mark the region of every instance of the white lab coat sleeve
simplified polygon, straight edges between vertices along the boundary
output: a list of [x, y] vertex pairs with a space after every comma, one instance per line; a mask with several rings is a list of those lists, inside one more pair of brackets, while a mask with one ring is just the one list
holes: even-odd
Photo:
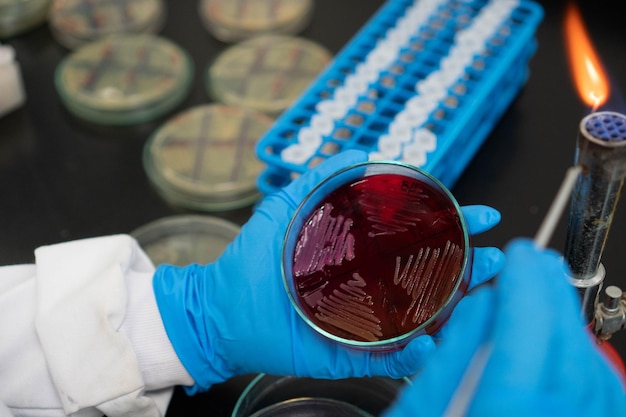
[[0, 415], [8, 409], [15, 416], [103, 416], [161, 416], [165, 413], [174, 385], [192, 385], [193, 381], [179, 361], [166, 335], [152, 291], [153, 265], [134, 239], [125, 234], [69, 242], [38, 248], [35, 252], [36, 266], [16, 266], [0, 268], [0, 334], [8, 336], [0, 345], [0, 400], [6, 407], [0, 407]]

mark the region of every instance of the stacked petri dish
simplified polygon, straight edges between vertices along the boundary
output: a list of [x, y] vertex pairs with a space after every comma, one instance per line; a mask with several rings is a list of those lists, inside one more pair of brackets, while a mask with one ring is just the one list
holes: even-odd
[[26, 32], [45, 22], [48, 16], [51, 0], [0, 0], [0, 39], [7, 38]]
[[94, 123], [110, 125], [126, 125], [144, 122], [155, 119], [176, 107], [188, 94], [193, 76], [193, 62], [186, 52], [170, 40], [153, 35], [143, 34], [119, 34], [86, 44], [65, 57], [56, 69], [55, 76], [56, 89], [68, 111], [78, 117]]
[[54, 0], [50, 9], [49, 22], [52, 33], [60, 44], [70, 49], [74, 49], [112, 34], [127, 33], [149, 33], [154, 34], [160, 32], [165, 20], [165, 8], [163, 0]]
[[175, 205], [205, 211], [229, 210], [250, 205], [260, 197], [256, 184], [256, 178], [265, 166], [256, 156], [255, 147], [258, 140], [274, 122], [269, 116], [251, 109], [215, 104], [207, 104], [194, 107], [177, 114], [164, 124], [149, 138], [144, 147], [143, 164], [148, 177], [159, 193], [168, 201]]
[[213, 262], [218, 259], [229, 243], [233, 241], [240, 231], [240, 227], [236, 224], [221, 218], [206, 215], [182, 214], [164, 217], [151, 222], [138, 228], [131, 233], [155, 265], [166, 264], [181, 266], [189, 265], [193, 263], [206, 264]]
[[266, 34], [274, 34], [291, 35], [299, 33], [308, 25], [313, 11], [313, 0], [241, 0], [237, 1], [227, 0], [201, 0], [199, 4], [199, 14], [206, 29], [215, 37], [224, 42], [235, 42]]
[[208, 92], [216, 101], [226, 104], [251, 108], [274, 116], [278, 115], [292, 104], [322, 71], [332, 59], [331, 53], [319, 44], [300, 37], [272, 35], [262, 35], [233, 45], [222, 52], [208, 66], [206, 73], [206, 86]]
[[319, 417], [364, 417], [379, 416], [390, 406], [404, 386], [411, 383], [408, 378], [396, 379], [380, 377], [350, 378], [332, 380], [287, 376], [283, 377], [265, 374], [258, 374], [248, 385], [244, 390], [235, 405], [231, 417], [269, 417], [296, 416]]

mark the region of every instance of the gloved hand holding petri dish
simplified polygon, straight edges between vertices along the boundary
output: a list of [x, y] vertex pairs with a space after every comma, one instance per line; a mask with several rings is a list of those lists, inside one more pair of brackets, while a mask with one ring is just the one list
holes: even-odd
[[398, 350], [419, 335], [435, 333], [448, 319], [454, 307], [467, 290], [470, 284], [472, 253], [468, 229], [460, 207], [448, 189], [431, 175], [411, 165], [388, 161], [371, 161], [356, 164], [339, 171], [322, 182], [303, 200], [293, 217], [286, 233], [283, 250], [283, 278], [292, 303], [302, 318], [314, 329], [332, 340], [351, 347], [373, 351]]

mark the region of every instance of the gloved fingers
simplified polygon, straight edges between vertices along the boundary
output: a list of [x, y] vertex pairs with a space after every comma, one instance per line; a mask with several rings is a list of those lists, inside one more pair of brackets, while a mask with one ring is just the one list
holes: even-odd
[[436, 351], [436, 346], [431, 336], [427, 335], [423, 335], [411, 340], [402, 350], [389, 353], [374, 353], [369, 356], [370, 364], [369, 365], [371, 376], [387, 376], [396, 379], [412, 375], [422, 369], [428, 359]]
[[490, 317], [492, 312], [493, 292], [490, 288], [482, 288], [473, 295], [468, 303], [465, 298], [457, 307], [448, 324], [447, 336], [439, 347], [428, 360], [424, 368], [413, 380], [411, 385], [405, 388], [394, 405], [386, 412], [385, 417], [405, 417], [417, 415], [425, 417], [438, 417], [442, 416], [475, 353], [487, 338], [491, 321]]
[[500, 249], [493, 247], [478, 247], [473, 249], [474, 252], [472, 264], [472, 273], [468, 291], [488, 281], [501, 272], [505, 262], [505, 258], [504, 254]]
[[[551, 376], [547, 374], [548, 365], [553, 366], [555, 372], [564, 372], [559, 363], [577, 363], [579, 352], [590, 352], [584, 346], [589, 344], [580, 315], [580, 305], [573, 287], [567, 282], [562, 259], [555, 251], [537, 248], [530, 239], [518, 239], [507, 244], [505, 268], [498, 278], [497, 292], [498, 300], [496, 320], [494, 326], [494, 339], [501, 351], [507, 354], [493, 356], [494, 369], [500, 366], [513, 378], [517, 389], [530, 391], [538, 389], [538, 381], [558, 380], [558, 375]], [[571, 350], [569, 346], [578, 346]]]
[[470, 235], [479, 234], [489, 230], [497, 225], [501, 219], [501, 213], [497, 210], [489, 206], [483, 205], [468, 205], [460, 207], [465, 218]]
[[368, 155], [365, 151], [355, 150], [347, 150], [337, 154], [326, 160], [314, 168], [308, 171], [285, 187], [284, 191], [287, 197], [296, 205], [318, 184], [324, 179], [339, 170], [350, 166], [354, 164], [364, 162], [368, 160]]

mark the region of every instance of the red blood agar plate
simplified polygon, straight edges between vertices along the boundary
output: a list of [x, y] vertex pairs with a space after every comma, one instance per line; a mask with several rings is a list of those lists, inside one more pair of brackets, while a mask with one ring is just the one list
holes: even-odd
[[283, 249], [283, 276], [286, 289], [297, 312], [314, 329], [332, 340], [352, 347], [375, 351], [399, 349], [416, 336], [435, 333], [449, 317], [454, 307], [467, 290], [471, 276], [471, 251], [469, 233], [459, 205], [448, 189], [433, 176], [411, 165], [390, 161], [369, 161], [339, 171], [320, 183], [301, 203], [291, 221], [285, 237]]

